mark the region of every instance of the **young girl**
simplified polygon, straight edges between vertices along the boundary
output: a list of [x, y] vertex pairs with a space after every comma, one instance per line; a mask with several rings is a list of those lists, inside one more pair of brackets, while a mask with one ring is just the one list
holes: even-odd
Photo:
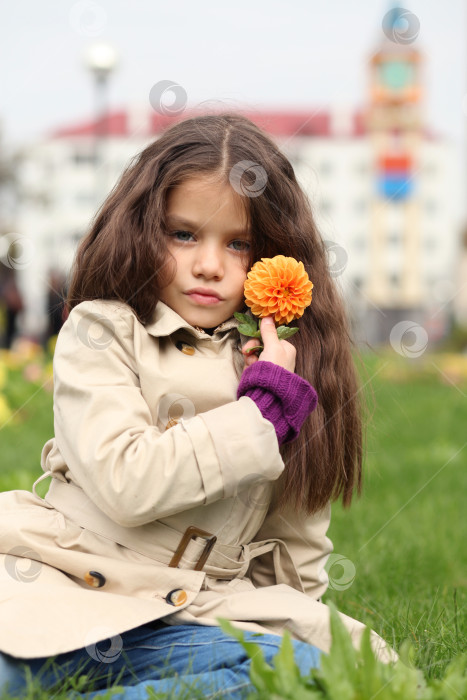
[[[361, 487], [362, 440], [358, 386], [343, 305], [328, 270], [326, 251], [290, 162], [263, 131], [241, 115], [228, 113], [191, 118], [172, 126], [138, 155], [112, 191], [78, 249], [67, 299], [68, 317], [58, 336], [54, 359], [54, 436], [42, 448], [41, 467], [52, 480], [45, 498], [22, 490], [1, 494], [1, 576], [0, 675], [4, 686], [21, 694], [27, 669], [48, 688], [83, 669], [96, 692], [118, 681], [125, 698], [146, 697], [145, 687], [179, 693], [195, 684], [206, 697], [240, 698], [249, 691], [249, 661], [238, 642], [221, 631], [216, 618], [226, 617], [261, 646], [268, 661], [277, 653], [285, 628], [292, 634], [297, 664], [305, 675], [330, 648], [329, 608], [320, 600], [329, 583], [324, 567], [333, 547], [327, 536], [331, 501], [341, 496], [346, 506]], [[243, 288], [247, 273], [256, 260], [281, 254], [302, 261], [314, 285], [312, 302], [298, 322], [299, 332], [289, 341], [279, 339], [271, 316], [260, 321], [264, 348], [258, 356], [248, 351], [259, 342], [239, 336], [234, 311], [246, 311]], [[395, 660], [396, 654], [372, 631], [372, 645], [384, 662]], [[364, 625], [340, 614], [358, 646]]]

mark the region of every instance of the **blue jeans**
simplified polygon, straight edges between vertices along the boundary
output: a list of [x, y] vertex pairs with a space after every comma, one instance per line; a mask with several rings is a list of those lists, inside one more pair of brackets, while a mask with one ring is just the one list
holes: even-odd
[[[173, 626], [157, 621], [136, 628], [96, 644], [51, 658], [19, 659], [0, 653], [0, 693], [5, 690], [15, 697], [22, 697], [26, 688], [25, 669], [29, 668], [32, 676], [45, 689], [66, 690], [68, 698], [81, 698], [87, 692], [86, 698], [100, 698], [106, 694], [105, 689], [116, 685], [124, 687], [111, 699], [142, 700], [147, 698], [146, 687], [174, 698], [192, 697], [241, 699], [254, 690], [249, 678], [250, 660], [240, 643], [216, 626], [186, 625]], [[304, 642], [293, 640], [295, 660], [302, 675], [308, 675], [311, 668], [319, 667], [320, 650]], [[282, 637], [271, 634], [258, 635], [244, 630], [244, 639], [259, 644], [267, 662], [272, 666], [272, 660], [279, 649]], [[77, 671], [86, 676], [92, 685], [75, 690], [67, 684], [67, 679], [76, 675]]]

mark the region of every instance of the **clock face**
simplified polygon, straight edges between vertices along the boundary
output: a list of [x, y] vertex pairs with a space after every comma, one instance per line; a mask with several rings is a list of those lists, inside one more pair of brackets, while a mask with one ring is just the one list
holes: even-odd
[[413, 83], [413, 66], [408, 62], [401, 60], [394, 60], [383, 63], [380, 68], [381, 78], [382, 84], [389, 89], [398, 90], [408, 87]]

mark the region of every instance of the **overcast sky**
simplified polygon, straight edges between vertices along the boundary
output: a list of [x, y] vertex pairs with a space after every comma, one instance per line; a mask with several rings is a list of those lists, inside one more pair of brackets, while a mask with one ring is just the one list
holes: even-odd
[[[367, 61], [384, 36], [381, 21], [393, 4], [385, 0], [219, 0], [76, 0], [0, 0], [0, 118], [5, 140], [11, 144], [29, 141], [53, 128], [76, 123], [93, 115], [93, 81], [83, 62], [84, 49], [94, 41], [112, 41], [120, 56], [119, 65], [110, 81], [110, 105], [118, 109], [133, 103], [149, 107], [149, 91], [159, 80], [172, 80], [185, 88], [189, 107], [216, 100], [229, 107], [291, 107], [315, 109], [336, 105], [359, 108], [366, 101]], [[454, 138], [461, 148], [467, 117], [466, 1], [462, 0], [401, 0], [400, 5], [415, 15], [420, 29], [414, 45], [426, 52], [426, 121], [434, 131]]]

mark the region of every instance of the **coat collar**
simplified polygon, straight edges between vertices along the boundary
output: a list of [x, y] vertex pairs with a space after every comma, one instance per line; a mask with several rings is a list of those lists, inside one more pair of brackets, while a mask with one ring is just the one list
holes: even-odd
[[[158, 300], [152, 318], [145, 326], [147, 332], [155, 337], [168, 336], [183, 327], [199, 338], [208, 338], [212, 337], [201, 328], [192, 326], [187, 322], [177, 313], [163, 302]], [[239, 321], [233, 317], [231, 317], [216, 327], [213, 334], [233, 329], [238, 327]]]

